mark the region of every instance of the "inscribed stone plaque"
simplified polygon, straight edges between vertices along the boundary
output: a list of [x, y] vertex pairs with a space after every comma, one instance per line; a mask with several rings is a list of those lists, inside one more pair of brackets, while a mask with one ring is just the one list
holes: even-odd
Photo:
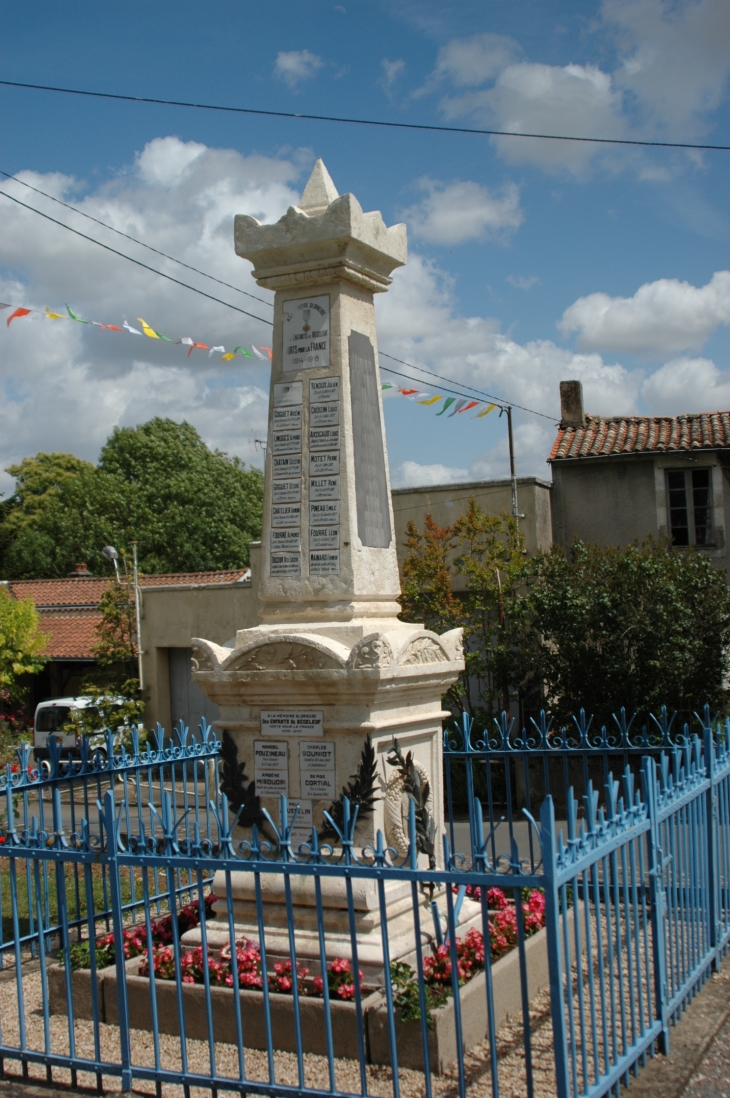
[[300, 775], [300, 787], [303, 795], [314, 800], [330, 799], [334, 800], [337, 795], [336, 776], [334, 771], [302, 771]]
[[284, 741], [254, 740], [254, 770], [262, 769], [275, 770], [288, 770], [288, 744]]
[[310, 472], [310, 476], [330, 476], [339, 474], [339, 451], [327, 453], [312, 453], [309, 460]]
[[312, 769], [317, 770], [335, 770], [335, 741], [323, 739], [311, 742], [303, 741], [299, 743], [300, 770]]
[[287, 805], [287, 822], [290, 826], [294, 822], [291, 834], [291, 839], [295, 852], [301, 843], [311, 843], [313, 820], [312, 801], [304, 798], [299, 798], [295, 800], [290, 800]]
[[321, 427], [335, 425], [339, 424], [339, 401], [324, 403], [314, 403], [310, 405], [310, 427]]
[[289, 480], [275, 480], [272, 484], [272, 502], [276, 504], [293, 503], [300, 502], [301, 498], [301, 478]]
[[324, 526], [309, 528], [309, 546], [310, 550], [315, 551], [323, 549], [339, 549], [339, 526]]
[[270, 534], [270, 544], [271, 552], [287, 552], [292, 553], [297, 552], [301, 549], [300, 534], [299, 528], [292, 529], [271, 529]]
[[309, 496], [310, 501], [335, 499], [339, 499], [340, 491], [340, 480], [339, 476], [329, 476], [325, 477], [310, 477]]
[[272, 511], [271, 524], [272, 528], [298, 527], [300, 525], [301, 513], [301, 504], [273, 504]]
[[297, 577], [301, 576], [301, 555], [298, 553], [276, 553], [272, 552], [270, 559], [270, 573], [272, 577]]
[[329, 323], [330, 299], [329, 294], [320, 296], [283, 302], [283, 371], [292, 371], [329, 366]]
[[339, 400], [339, 377], [326, 377], [317, 379], [310, 380], [310, 404]]
[[338, 524], [340, 520], [339, 515], [339, 500], [334, 501], [310, 502], [309, 509], [309, 523], [313, 526], [317, 526], [331, 524]]
[[295, 382], [274, 384], [274, 406], [277, 407], [291, 405], [301, 405], [303, 398], [303, 383], [300, 381]]
[[292, 478], [301, 476], [301, 456], [278, 456], [274, 455], [272, 462], [273, 479]]
[[301, 430], [291, 431], [272, 431], [272, 451], [274, 455], [301, 453], [301, 448], [302, 434]]
[[326, 551], [310, 552], [309, 557], [309, 572], [310, 576], [320, 575], [339, 575], [340, 571], [340, 554], [338, 549], [334, 551]]
[[297, 431], [301, 430], [302, 418], [302, 405], [280, 408], [274, 407], [273, 414], [272, 425], [274, 432], [278, 433], [284, 431]]
[[269, 736], [308, 735], [323, 736], [323, 711], [262, 711], [260, 713], [260, 724], [262, 734]]
[[340, 444], [340, 430], [339, 426], [329, 426], [331, 427], [314, 428], [310, 428], [309, 435], [309, 445], [310, 451], [333, 450], [338, 448]]
[[371, 341], [366, 335], [353, 331], [348, 337], [352, 415], [353, 446], [358, 524], [358, 534], [364, 546], [386, 548], [391, 544], [391, 529], [380, 405], [374, 350]]

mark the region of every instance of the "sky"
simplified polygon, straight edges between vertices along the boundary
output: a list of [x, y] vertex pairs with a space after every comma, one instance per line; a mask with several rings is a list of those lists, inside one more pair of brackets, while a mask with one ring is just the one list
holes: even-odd
[[[297, 202], [317, 156], [322, 156], [338, 190], [408, 228], [409, 260], [376, 303], [380, 351], [538, 413], [515, 411], [516, 473], [551, 478], [547, 461], [559, 413], [559, 380], [581, 379], [587, 412], [602, 415], [669, 414], [730, 408], [730, 152], [645, 148], [401, 130], [130, 103], [0, 86], [0, 169], [24, 182], [0, 180], [0, 190], [146, 264], [221, 299], [212, 301], [123, 259], [0, 196], [0, 302], [63, 313], [67, 304], [85, 319], [140, 328], [138, 317], [174, 340], [184, 335], [211, 346], [268, 345], [271, 295], [254, 284], [250, 265], [233, 252], [233, 217], [242, 212], [271, 223]], [[347, 0], [343, 3], [242, 0], [81, 3], [74, 8], [38, 0], [32, 5], [3, 5], [0, 78], [11, 81], [278, 111], [528, 132], [729, 145], [730, 6], [726, 0], [553, 0]], [[193, 423], [208, 444], [262, 467], [269, 373], [260, 359], [233, 358], [107, 329], [33, 316], [0, 324], [0, 493], [13, 492], [8, 466], [39, 451], [65, 451], [94, 462], [112, 429], [164, 416]], [[509, 473], [505, 417], [444, 416], [387, 391], [384, 404], [392, 485], [423, 485], [502, 477]], [[159, 257], [23, 186], [25, 182], [261, 300], [255, 300]], [[423, 376], [421, 391], [444, 392]]]

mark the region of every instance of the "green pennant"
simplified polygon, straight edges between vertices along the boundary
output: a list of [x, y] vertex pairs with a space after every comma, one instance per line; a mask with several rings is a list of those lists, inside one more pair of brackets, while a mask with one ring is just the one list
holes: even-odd
[[89, 321], [85, 320], [74, 313], [66, 302], [66, 307], [70, 318], [77, 322], [85, 324], [89, 324]]
[[254, 358], [254, 355], [243, 346], [239, 346], [234, 348], [234, 355], [239, 353], [246, 357], [250, 358]]
[[155, 330], [155, 335], [156, 333], [157, 337], [165, 341], [173, 343], [176, 342], [169, 337], [167, 337], [160, 333], [156, 331]]
[[443, 408], [435, 414], [438, 416], [443, 415], [446, 410], [455, 402], [456, 398], [454, 397], [449, 397], [445, 400]]

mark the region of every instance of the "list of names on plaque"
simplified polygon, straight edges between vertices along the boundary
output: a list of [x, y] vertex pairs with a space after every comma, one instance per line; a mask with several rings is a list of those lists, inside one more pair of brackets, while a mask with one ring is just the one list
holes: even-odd
[[301, 515], [301, 503], [293, 504], [274, 504], [272, 507], [272, 528], [290, 527], [299, 526]]
[[254, 773], [256, 794], [262, 796], [288, 796], [288, 746], [286, 742], [278, 742], [254, 740]]
[[309, 496], [310, 502], [325, 500], [339, 500], [340, 492], [340, 480], [339, 476], [326, 476], [322, 477], [310, 477]]
[[309, 421], [308, 428], [309, 450], [309, 529], [308, 538], [309, 560], [309, 575], [314, 576], [339, 575], [340, 521], [340, 484], [339, 467], [340, 445], [340, 381], [336, 376], [309, 380]]
[[302, 469], [301, 454], [276, 457], [278, 456], [274, 455], [272, 461], [272, 471], [274, 479], [278, 479], [300, 477]]
[[310, 526], [330, 525], [339, 523], [339, 500], [330, 500], [309, 502], [309, 522]]
[[303, 382], [279, 383], [274, 386], [274, 402], [272, 418], [271, 441], [273, 467], [270, 548], [270, 575], [280, 577], [301, 577], [301, 486], [303, 395]]
[[301, 502], [301, 478], [296, 479], [276, 480], [272, 482], [272, 504], [297, 503]]
[[321, 740], [312, 742], [300, 741], [300, 786], [302, 795], [313, 800], [329, 799], [334, 800], [337, 795], [335, 756], [335, 741]]
[[312, 801], [305, 798], [299, 798], [295, 800], [289, 800], [287, 806], [287, 822], [289, 826], [293, 825], [291, 833], [291, 840], [296, 851], [301, 843], [311, 843], [312, 839], [313, 814]]

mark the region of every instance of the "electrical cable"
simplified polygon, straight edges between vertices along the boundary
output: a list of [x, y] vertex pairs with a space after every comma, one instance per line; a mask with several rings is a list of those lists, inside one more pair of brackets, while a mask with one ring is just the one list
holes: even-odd
[[0, 195], [56, 224], [112, 253], [133, 263], [180, 286], [249, 317], [268, 325], [273, 326], [273, 321], [264, 319], [201, 290], [152, 267], [109, 246], [68, 225], [0, 190]]
[[[215, 302], [266, 324], [273, 325], [272, 320], [266, 320], [251, 313], [179, 280], [140, 261], [119, 251], [88, 235], [25, 203], [4, 191], [0, 190], [0, 195], [5, 197], [24, 208], [38, 215], [96, 245], [147, 270], [154, 273]], [[409, 368], [426, 374], [450, 385], [456, 384], [452, 380], [427, 369], [407, 362], [380, 350], [380, 355]], [[471, 389], [472, 393], [484, 397], [498, 405], [503, 410], [511, 403], [468, 385], [464, 385], [463, 388]], [[380, 368], [396, 376], [422, 384], [424, 380], [384, 366]], [[511, 406], [534, 415], [554, 421], [554, 417], [518, 404], [512, 404]], [[444, 386], [440, 383], [439, 387], [450, 394], [471, 399], [471, 394], [466, 394]], [[206, 277], [213, 278], [214, 281], [220, 281], [205, 273], [192, 267], [188, 268]], [[103, 227], [112, 228], [104, 223], [88, 215], [83, 214]], [[246, 292], [226, 283], [221, 283], [243, 294]], [[168, 259], [172, 258], [159, 251], [158, 253]], [[262, 299], [254, 298], [265, 304], [270, 304]], [[68, 206], [68, 208], [81, 213], [72, 206]], [[0, 174], [7, 175], [7, 174], [0, 170]], [[158, 250], [149, 247], [153, 252]], [[42, 195], [46, 192], [37, 191]], [[120, 233], [120, 235], [126, 236], [128, 234]], [[68, 204], [61, 202], [62, 206]], [[34, 190], [38, 189], [30, 187]], [[182, 261], [172, 260], [176, 262]], [[112, 231], [119, 232], [113, 229]]]
[[137, 103], [143, 103], [268, 117], [297, 119], [420, 131], [534, 139], [615, 145], [721, 151], [730, 151], [730, 145], [724, 145], [578, 136], [484, 129], [469, 127], [458, 127], [332, 116], [217, 105], [131, 95], [75, 89], [4, 80], [0, 80], [0, 85], [19, 88]]
[[8, 179], [19, 183], [27, 188], [88, 219], [102, 227], [139, 245], [150, 251], [205, 277], [223, 286], [268, 306], [272, 303], [247, 292], [238, 287], [221, 280], [157, 249], [112, 226], [68, 203], [35, 187], [23, 180], [0, 169], [0, 174]]

